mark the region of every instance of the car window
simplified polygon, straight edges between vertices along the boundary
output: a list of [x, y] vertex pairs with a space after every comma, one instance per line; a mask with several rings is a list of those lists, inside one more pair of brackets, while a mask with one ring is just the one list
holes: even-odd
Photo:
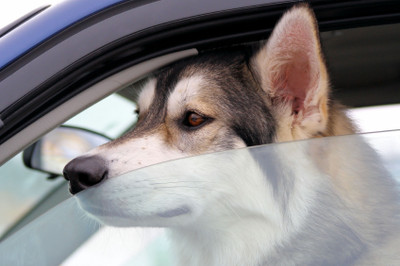
[[[400, 232], [398, 220], [388, 233], [382, 223], [393, 218], [393, 213], [381, 210], [398, 210], [399, 205], [397, 185], [400, 180], [400, 130], [377, 133], [324, 138], [260, 146], [204, 155], [167, 162], [136, 170], [107, 181], [103, 185], [112, 187], [113, 183], [125, 180], [133, 181], [125, 184], [134, 184], [134, 180], [141, 179], [146, 176], [158, 177], [158, 184], [163, 182], [177, 193], [176, 183], [192, 180], [193, 193], [201, 191], [205, 201], [216, 198], [223, 201], [244, 188], [244, 183], [235, 184], [232, 180], [237, 180], [239, 174], [250, 174], [258, 177], [254, 179], [247, 175], [246, 180], [271, 188], [272, 198], [280, 204], [285, 204], [279, 200], [293, 198], [297, 192], [295, 187], [284, 192], [279, 190], [280, 186], [291, 186], [298, 182], [314, 182], [319, 196], [318, 202], [328, 200], [340, 203], [336, 197], [324, 198], [331, 193], [340, 197], [340, 192], [333, 192], [342, 186], [330, 175], [338, 170], [360, 176], [359, 185], [369, 202], [385, 202], [385, 206], [378, 206], [369, 214], [379, 220], [377, 225], [368, 229], [372, 235], [382, 236], [375, 239], [377, 247], [385, 240], [388, 234], [393, 235]], [[79, 193], [77, 197], [70, 198], [0, 244], [0, 265], [25, 265], [26, 261], [34, 265], [80, 265], [88, 263], [94, 265], [174, 265], [174, 256], [168, 234], [159, 229], [120, 228], [102, 227], [99, 232], [80, 245], [71, 250], [67, 244], [87, 231], [92, 231], [101, 225], [82, 211], [82, 199], [94, 197], [93, 190], [89, 189]], [[353, 205], [341, 205], [341, 212], [360, 213], [366, 206], [361, 202]], [[231, 181], [233, 191], [215, 189], [216, 181]], [[322, 239], [335, 238], [342, 228], [340, 224], [332, 231], [327, 231]], [[333, 211], [334, 204], [329, 204], [320, 212]], [[200, 212], [198, 219], [207, 213], [212, 206], [208, 206]], [[349, 221], [343, 228], [346, 232], [348, 226], [362, 227]], [[185, 199], [184, 203], [190, 205], [191, 197], [183, 195]], [[284, 166], [285, 171], [276, 171], [277, 165]], [[338, 259], [343, 253], [334, 253]], [[310, 239], [314, 237], [311, 232], [307, 235]], [[390, 194], [389, 201], [383, 200]], [[316, 240], [321, 239], [320, 235], [316, 235]], [[171, 185], [171, 180], [175, 180], [175, 185]], [[197, 169], [197, 171], [188, 171], [188, 169]], [[334, 250], [325, 250], [331, 254]], [[203, 181], [212, 180], [211, 184]], [[355, 218], [350, 215], [348, 219]]]
[[[23, 164], [22, 153], [20, 153], [4, 164], [0, 169], [0, 237], [4, 234], [53, 191], [65, 183], [64, 178], [49, 178], [49, 174], [30, 169]], [[64, 125], [83, 128], [97, 132], [112, 138], [118, 137], [131, 127], [136, 121], [135, 104], [120, 95], [114, 94], [106, 98], [67, 121]], [[110, 108], [116, 112], [109, 112]]]

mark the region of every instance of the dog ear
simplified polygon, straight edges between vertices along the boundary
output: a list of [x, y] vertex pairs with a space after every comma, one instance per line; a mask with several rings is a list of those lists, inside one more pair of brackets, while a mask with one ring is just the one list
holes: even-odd
[[[306, 4], [294, 7], [284, 14], [275, 27], [268, 41], [253, 58], [253, 64], [260, 78], [262, 88], [268, 95], [267, 100], [278, 123], [278, 136], [285, 136], [282, 140], [309, 138], [325, 130], [327, 125], [328, 117], [328, 106], [329, 82], [326, 67], [322, 56], [316, 20], [314, 14]], [[287, 132], [292, 132], [288, 136]]]

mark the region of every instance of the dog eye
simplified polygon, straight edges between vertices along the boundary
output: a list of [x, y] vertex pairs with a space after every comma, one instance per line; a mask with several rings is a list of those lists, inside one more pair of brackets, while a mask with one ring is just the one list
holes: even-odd
[[184, 122], [184, 126], [185, 125], [189, 127], [195, 127], [199, 126], [205, 122], [207, 118], [201, 115], [194, 112], [188, 112], [186, 115]]

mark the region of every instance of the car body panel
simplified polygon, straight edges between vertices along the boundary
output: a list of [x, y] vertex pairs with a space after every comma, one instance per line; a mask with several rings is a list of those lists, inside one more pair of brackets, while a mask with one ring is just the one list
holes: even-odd
[[3, 38], [0, 38], [0, 50], [7, 51], [7, 53], [0, 53], [0, 69], [42, 42], [66, 28], [90, 15], [117, 3], [123, 0], [109, 0], [87, 1], [81, 1], [66, 1], [58, 3], [49, 7], [35, 15], [29, 18], [29, 23], [25, 23], [26, 21], [6, 34]]

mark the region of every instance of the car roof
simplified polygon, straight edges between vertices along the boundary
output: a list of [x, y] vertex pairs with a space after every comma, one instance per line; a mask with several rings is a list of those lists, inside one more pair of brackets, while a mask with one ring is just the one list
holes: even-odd
[[[0, 53], [0, 70], [25, 53], [51, 37], [97, 13], [121, 3], [125, 4], [131, 2], [137, 6], [141, 6], [153, 3], [159, 1], [147, 0], [138, 1], [116, 0], [67, 0], [53, 5], [45, 6], [33, 11], [21, 19], [0, 31], [0, 51], [7, 51], [7, 53]], [[270, 0], [251, 0], [244, 3], [241, 1], [218, 1], [211, 5], [198, 1], [186, 1], [184, 2], [171, 0], [153, 4], [154, 8], [154, 13], [162, 17], [171, 18], [171, 20], [194, 16], [242, 7], [268, 3], [292, 2], [294, 1]], [[159, 14], [166, 5], [174, 7], [163, 14]], [[173, 9], [179, 11], [179, 15], [172, 13]], [[155, 26], [144, 22], [142, 26]], [[150, 13], [149, 16], [154, 16]]]
[[55, 34], [85, 18], [106, 8], [123, 1], [124, 0], [81, 0], [79, 1], [66, 1], [43, 7], [33, 11], [33, 14], [30, 13], [21, 20], [17, 21], [16, 26], [14, 23], [3, 32], [3, 35], [0, 39], [0, 51], [8, 51], [5, 53], [0, 53], [0, 69], [24, 53]]

